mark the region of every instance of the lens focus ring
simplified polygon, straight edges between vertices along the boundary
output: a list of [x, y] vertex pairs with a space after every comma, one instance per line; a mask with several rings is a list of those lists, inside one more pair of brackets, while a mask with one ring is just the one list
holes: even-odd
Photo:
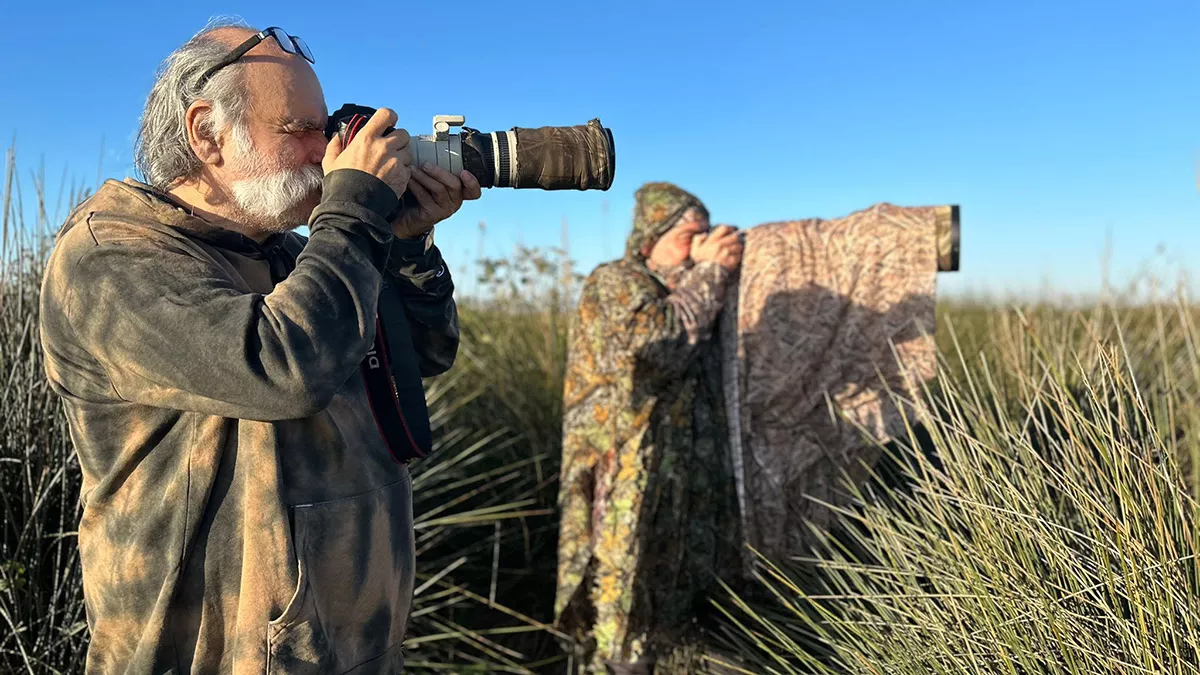
[[512, 187], [512, 166], [508, 132], [497, 131], [491, 133], [494, 156], [495, 183], [496, 187]]

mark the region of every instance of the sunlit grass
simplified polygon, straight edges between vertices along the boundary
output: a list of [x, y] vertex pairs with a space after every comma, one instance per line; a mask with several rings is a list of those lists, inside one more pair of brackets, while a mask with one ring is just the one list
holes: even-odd
[[864, 485], [857, 505], [843, 511], [842, 528], [823, 536], [811, 558], [760, 562], [755, 599], [715, 598], [727, 615], [726, 649], [764, 673], [1196, 673], [1200, 619], [1194, 467], [1198, 438], [1196, 310], [1182, 302], [1139, 308], [1098, 307], [1084, 311], [1057, 311], [1047, 308], [991, 310], [963, 321], [951, 311], [943, 321], [942, 373], [924, 394], [929, 413], [914, 421], [908, 437], [890, 447], [892, 475]]
[[[1086, 305], [944, 301], [938, 305], [941, 372], [925, 394], [930, 414], [913, 421], [911, 436], [887, 448], [891, 458], [808, 559], [760, 561], [758, 583], [742, 597], [719, 592], [711, 599], [725, 626], [712, 647], [731, 673], [1193, 673], [1197, 671], [1197, 475], [1200, 374], [1196, 309], [1183, 298], [1146, 304], [1125, 293]], [[454, 370], [426, 383], [438, 451], [413, 468], [418, 580], [407, 650], [411, 672], [562, 672], [567, 658], [552, 622], [557, 526], [556, 505], [567, 328], [579, 278], [564, 251], [518, 249], [510, 259], [482, 261], [481, 297], [461, 298], [463, 344]], [[32, 194], [22, 194], [13, 154], [6, 155], [0, 270], [0, 672], [80, 672], [87, 635], [75, 541], [79, 473], [57, 400], [45, 384], [37, 332], [37, 297], [49, 236], [87, 190], [64, 179], [55, 192], [39, 171]]]

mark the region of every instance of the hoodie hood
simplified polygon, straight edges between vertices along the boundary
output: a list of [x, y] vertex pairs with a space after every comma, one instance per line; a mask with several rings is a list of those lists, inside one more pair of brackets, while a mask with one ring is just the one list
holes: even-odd
[[[89, 197], [76, 208], [77, 213], [92, 213], [109, 211], [121, 213], [124, 218], [136, 218], [140, 225], [155, 227], [167, 227], [214, 246], [254, 258], [261, 258], [264, 251], [275, 247], [286, 239], [287, 234], [273, 233], [261, 244], [241, 233], [212, 224], [192, 214], [187, 207], [149, 185], [131, 178], [127, 178], [122, 181], [111, 179], [105, 181], [96, 193]], [[68, 217], [56, 234], [57, 241], [86, 218]]]
[[665, 182], [649, 182], [640, 187], [635, 194], [636, 203], [634, 211], [633, 228], [627, 240], [625, 258], [645, 265], [646, 259], [641, 250], [648, 244], [652, 244], [672, 227], [687, 209], [694, 206], [702, 210], [707, 217], [708, 212], [703, 203], [694, 195], [673, 184]]

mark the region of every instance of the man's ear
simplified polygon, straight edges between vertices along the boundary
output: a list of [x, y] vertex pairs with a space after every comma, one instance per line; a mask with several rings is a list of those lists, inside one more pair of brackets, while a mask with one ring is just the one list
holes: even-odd
[[214, 111], [210, 103], [202, 100], [197, 100], [189, 107], [185, 114], [185, 125], [190, 147], [200, 161], [207, 165], [220, 166], [223, 162], [220, 143], [213, 122]]

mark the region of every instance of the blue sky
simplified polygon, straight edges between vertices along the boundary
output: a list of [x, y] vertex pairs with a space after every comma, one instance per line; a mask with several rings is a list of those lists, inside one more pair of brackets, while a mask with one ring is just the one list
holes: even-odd
[[1129, 2], [740, 2], [715, 4], [650, 2], [574, 3], [561, 1], [521, 3], [356, 3], [340, 5], [295, 2], [203, 3], [203, 10], [164, 3], [120, 4], [14, 3], [0, 28], [0, 149], [14, 138], [24, 177], [43, 161], [53, 189], [64, 171], [80, 180], [130, 175], [137, 118], [159, 61], [215, 15], [238, 15], [255, 25], [278, 25], [308, 40], [331, 111], [344, 102], [395, 108], [411, 133], [428, 133], [433, 114], [461, 114], [477, 129], [581, 124], [596, 116], [614, 131], [618, 155], [616, 182], [607, 193], [492, 189], [438, 229], [438, 241], [465, 284], [480, 243], [478, 222], [486, 221], [485, 255], [504, 255], [516, 244], [558, 246], [566, 218], [571, 254], [585, 270], [621, 253], [637, 186], [648, 180], [672, 180], [704, 198], [716, 221], [748, 226], [771, 220], [842, 215], [880, 201], [909, 204], [959, 203], [963, 214], [962, 272], [939, 276], [940, 292], [1037, 292], [1045, 282], [1072, 293], [1096, 290], [1107, 237], [1111, 236], [1112, 276], [1118, 283], [1146, 265], [1168, 277], [1200, 260], [1200, 77], [1200, 4], [1190, 0]]

